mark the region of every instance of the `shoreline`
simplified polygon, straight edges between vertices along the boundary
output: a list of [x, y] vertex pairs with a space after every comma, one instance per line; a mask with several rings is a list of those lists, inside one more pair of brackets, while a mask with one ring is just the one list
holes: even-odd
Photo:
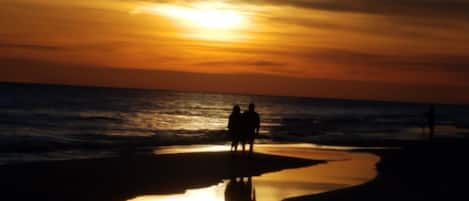
[[297, 168], [315, 165], [325, 162], [318, 160], [311, 160], [257, 153], [250, 157], [232, 154], [228, 152], [212, 152], [210, 153], [191, 153], [158, 155], [146, 154], [109, 158], [92, 159], [14, 164], [0, 166], [0, 187], [3, 199], [20, 200], [84, 200], [95, 200], [122, 201], [146, 194], [168, 194], [184, 192], [186, 189], [199, 188], [216, 184], [223, 180], [239, 177], [250, 177], [291, 168]]
[[464, 160], [464, 153], [469, 153], [469, 141], [464, 139], [437, 139], [432, 142], [408, 142], [404, 144], [401, 149], [379, 150], [367, 150], [367, 152], [374, 153], [380, 157], [380, 161], [376, 164], [377, 176], [372, 180], [360, 185], [328, 192], [285, 199], [285, 201], [303, 201], [358, 200], [366, 201], [379, 200], [391, 201], [402, 200], [456, 200], [466, 196], [466, 191], [465, 186], [469, 177], [469, 163]]
[[[269, 152], [257, 152], [252, 158], [239, 153], [235, 154], [222, 150], [217, 151], [216, 145], [214, 152], [198, 152], [188, 148], [191, 152], [159, 154], [148, 152], [138, 152], [134, 154], [124, 154], [119, 157], [23, 163], [0, 166], [1, 189], [4, 198], [19, 200], [110, 200], [123, 201], [138, 196], [152, 194], [178, 194], [190, 189], [198, 189], [238, 177], [254, 177], [289, 169], [293, 170], [309, 167], [322, 167], [316, 165], [329, 161], [308, 152], [302, 154], [307, 158], [299, 157], [298, 153], [280, 153], [285, 146], [274, 146], [269, 148]], [[375, 164], [377, 176], [362, 184], [316, 194], [307, 193], [294, 195], [300, 197], [284, 197], [286, 201], [373, 200], [438, 200], [455, 199], [465, 195], [465, 184], [469, 176], [469, 166], [464, 159], [469, 150], [469, 141], [464, 139], [437, 139], [432, 142], [424, 141], [407, 141], [398, 149], [363, 149], [341, 150], [350, 153], [370, 153], [380, 157], [379, 162]], [[358, 147], [362, 144], [342, 144], [337, 142], [326, 144], [330, 146], [349, 146]], [[388, 147], [394, 147], [399, 144], [397, 140], [391, 143], [381, 142]], [[315, 150], [323, 153], [325, 150]]]

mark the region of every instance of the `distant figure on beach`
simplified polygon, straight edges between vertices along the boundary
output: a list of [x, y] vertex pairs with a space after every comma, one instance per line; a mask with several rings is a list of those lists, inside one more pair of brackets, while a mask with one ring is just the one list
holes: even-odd
[[429, 131], [429, 139], [432, 140], [434, 134], [435, 120], [435, 112], [434, 105], [430, 105], [429, 109], [425, 114], [427, 121], [427, 123]]
[[249, 109], [243, 113], [243, 126], [244, 130], [243, 134], [244, 134], [242, 141], [242, 143], [243, 153], [245, 150], [245, 144], [248, 143], [250, 144], [249, 151], [251, 153], [253, 153], [253, 149], [255, 137], [259, 134], [260, 124], [260, 119], [259, 115], [255, 110], [255, 106], [253, 103], [249, 104]]
[[241, 135], [243, 131], [242, 128], [242, 119], [241, 110], [239, 105], [235, 105], [232, 110], [232, 112], [229, 117], [228, 126], [231, 143], [231, 146], [230, 151], [237, 151], [238, 145], [241, 140]]
[[252, 178], [248, 177], [246, 181], [243, 177], [239, 177], [241, 178], [232, 178], [228, 183], [225, 190], [225, 201], [256, 201], [255, 189], [254, 188], [252, 184]]

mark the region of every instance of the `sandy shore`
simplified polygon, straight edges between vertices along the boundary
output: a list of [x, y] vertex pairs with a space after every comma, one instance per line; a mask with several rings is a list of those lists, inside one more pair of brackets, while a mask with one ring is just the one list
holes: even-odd
[[227, 152], [213, 152], [211, 153], [192, 153], [160, 155], [156, 156], [150, 154], [111, 158], [31, 163], [0, 166], [0, 186], [2, 200], [81, 200], [88, 200], [123, 201], [144, 194], [164, 194], [179, 193], [190, 188], [199, 188], [216, 184], [225, 179], [242, 176], [246, 177], [289, 168], [297, 168], [317, 164], [322, 161], [310, 160], [262, 154], [256, 154], [251, 158], [239, 155], [234, 156]]
[[[161, 194], [179, 194], [188, 189], [202, 188], [218, 184], [222, 181], [236, 177], [250, 177], [286, 169], [281, 178], [294, 179], [298, 174], [288, 176], [287, 172], [296, 172], [292, 168], [302, 169], [325, 161], [315, 159], [325, 157], [330, 159], [332, 152], [314, 150], [308, 151], [303, 147], [299, 149], [291, 148], [284, 154], [286, 147], [277, 145], [267, 148], [272, 152], [257, 153], [251, 158], [240, 155], [233, 155], [225, 151], [211, 150], [215, 152], [169, 154], [155, 155], [149, 153], [110, 158], [31, 163], [0, 166], [0, 187], [3, 200], [89, 200], [124, 201], [140, 195]], [[469, 175], [469, 166], [466, 160], [469, 147], [469, 141], [461, 139], [457, 140], [446, 140], [441, 139], [431, 142], [400, 142], [394, 141], [388, 145], [401, 145], [402, 149], [366, 150], [380, 156], [381, 160], [377, 165], [378, 175], [375, 179], [362, 185], [313, 195], [305, 195], [313, 192], [296, 194], [305, 196], [286, 199], [290, 201], [333, 200], [455, 200], [465, 197], [466, 185]], [[303, 171], [299, 176], [307, 181], [317, 179], [322, 175], [320, 167], [328, 168], [326, 172], [337, 165], [335, 172], [352, 171], [350, 162], [339, 160], [311, 167], [315, 170], [307, 174]], [[258, 185], [274, 185], [272, 176], [263, 183], [262, 177], [257, 179]], [[257, 188], [259, 197], [270, 196], [260, 191], [264, 188]], [[291, 158], [289, 154], [297, 157], [303, 154], [310, 159]], [[360, 145], [349, 142], [348, 146]], [[312, 183], [304, 183], [304, 187], [308, 186]], [[269, 154], [282, 154], [286, 156], [271, 155]]]
[[[438, 139], [431, 143], [425, 142], [404, 142], [401, 150], [388, 150], [372, 151], [381, 156], [381, 161], [377, 164], [378, 175], [375, 179], [365, 184], [358, 186], [320, 194], [287, 199], [287, 201], [300, 201], [359, 200], [363, 201], [372, 200], [387, 200], [391, 201], [402, 200], [459, 200], [467, 198], [467, 184], [469, 177], [469, 162], [467, 162], [467, 154], [469, 150], [469, 141], [464, 139], [450, 140]], [[394, 146], [399, 143], [393, 142]]]

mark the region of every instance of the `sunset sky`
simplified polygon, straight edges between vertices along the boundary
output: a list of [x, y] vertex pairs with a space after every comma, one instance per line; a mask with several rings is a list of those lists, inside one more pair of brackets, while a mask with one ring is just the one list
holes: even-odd
[[90, 85], [245, 93], [342, 98], [457, 103], [469, 103], [469, 17], [469, 0], [237, 0], [215, 1], [165, 0], [95, 0], [91, 1], [71, 0], [2, 0], [0, 7], [0, 81]]

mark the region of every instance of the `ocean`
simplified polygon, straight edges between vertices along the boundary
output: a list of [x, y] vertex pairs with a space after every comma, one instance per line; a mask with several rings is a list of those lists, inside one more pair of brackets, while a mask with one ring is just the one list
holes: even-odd
[[[124, 89], [113, 88], [26, 84], [0, 83], [0, 163], [9, 163], [42, 160], [57, 160], [75, 158], [99, 157], [114, 153], [127, 147], [137, 148], [154, 147], [166, 145], [217, 143], [227, 143], [227, 120], [234, 104], [239, 104], [243, 110], [247, 109], [247, 105], [252, 102], [256, 104], [256, 109], [261, 117], [261, 132], [258, 143], [293, 142], [319, 143], [325, 140], [378, 140], [395, 139], [406, 140], [425, 139], [424, 129], [425, 119], [424, 113], [428, 110], [429, 104], [312, 98], [187, 92], [162, 90]], [[462, 137], [469, 134], [469, 106], [461, 105], [436, 105], [436, 137]]]

